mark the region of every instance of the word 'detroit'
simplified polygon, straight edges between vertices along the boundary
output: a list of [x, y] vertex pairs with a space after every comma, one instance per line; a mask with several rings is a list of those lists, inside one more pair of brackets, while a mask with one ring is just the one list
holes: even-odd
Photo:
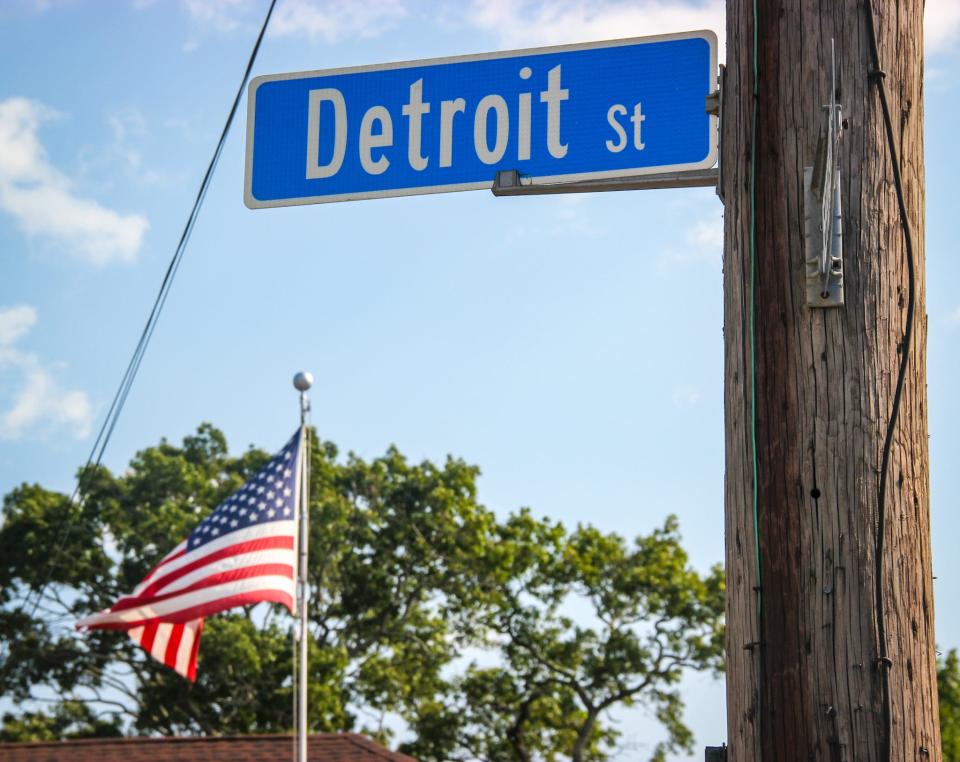
[[[456, 160], [454, 152], [456, 130], [472, 130], [472, 148], [477, 159], [488, 165], [496, 164], [503, 159], [512, 143], [518, 161], [530, 160], [531, 152], [534, 92], [520, 92], [514, 105], [499, 94], [487, 94], [471, 105], [462, 97], [441, 100], [438, 104], [425, 99], [423, 78], [409, 84], [409, 95], [401, 110], [401, 118], [405, 120], [406, 162], [415, 171], [425, 171], [433, 160], [441, 168], [453, 167]], [[328, 87], [309, 90], [305, 178], [320, 179], [336, 176], [343, 165], [351, 139], [346, 96], [337, 88]], [[394, 147], [397, 133], [393, 117], [385, 105], [373, 105], [363, 113], [353, 142], [362, 168], [369, 175], [382, 175], [392, 165], [387, 149]], [[555, 159], [566, 157], [568, 146], [562, 139], [562, 105], [571, 95], [562, 83], [562, 65], [556, 65], [547, 72], [547, 87], [539, 92], [536, 106], [545, 110], [545, 133], [542, 137], [549, 155]], [[639, 102], [629, 110], [622, 104], [612, 104], [607, 112], [607, 121], [614, 134], [603, 142], [609, 152], [618, 153], [630, 145], [638, 151], [645, 147], [641, 134], [641, 125], [646, 118]], [[435, 157], [425, 153], [423, 136], [426, 129], [438, 130], [438, 152]], [[332, 129], [321, 130], [321, 110], [327, 103], [333, 110]], [[518, 71], [520, 80], [529, 80], [533, 72], [528, 65]], [[628, 139], [627, 120], [631, 123], [632, 140]], [[330, 158], [321, 163], [320, 155]]]

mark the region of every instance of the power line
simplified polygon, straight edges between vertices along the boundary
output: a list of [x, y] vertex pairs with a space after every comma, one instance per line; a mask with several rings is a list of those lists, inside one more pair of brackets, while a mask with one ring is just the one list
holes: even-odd
[[[271, 0], [265, 17], [251, 52], [242, 78], [213, 154], [208, 165], [192, 207], [145, 324], [107, 413], [71, 495], [67, 512], [57, 528], [56, 539], [46, 566], [42, 584], [37, 590], [31, 607], [29, 594], [17, 614], [29, 607], [31, 620], [48, 585], [72, 530], [75, 517], [82, 511], [84, 499], [81, 493], [83, 478], [91, 469], [99, 466], [127, 400], [174, 281], [228, 135], [275, 6], [277, 0]], [[12, 647], [3, 666], [3, 678], [8, 675]]]

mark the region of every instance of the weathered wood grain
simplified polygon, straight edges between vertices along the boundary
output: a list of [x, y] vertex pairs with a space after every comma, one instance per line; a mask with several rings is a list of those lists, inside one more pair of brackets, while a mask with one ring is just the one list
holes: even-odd
[[[727, 0], [727, 63], [722, 152], [725, 211], [726, 534], [728, 657], [727, 690], [729, 759], [739, 762], [793, 760], [878, 761], [883, 738], [874, 581], [878, 481], [884, 432], [890, 413], [905, 317], [907, 281], [903, 241], [878, 99], [869, 82], [869, 42], [864, 0], [757, 0], [759, 52], [756, 183], [755, 353], [762, 617], [758, 617], [752, 483], [750, 313], [750, 189], [753, 92], [753, 0]], [[917, 262], [917, 310], [905, 391], [890, 463], [884, 579], [893, 718], [893, 760], [939, 760], [929, 523], [923, 240], [924, 220], [922, 1], [874, 0], [881, 56], [899, 149]], [[846, 307], [835, 310], [812, 310], [805, 306], [803, 168], [812, 165], [830, 91], [830, 38], [835, 39], [842, 103], [847, 122], [840, 153]]]

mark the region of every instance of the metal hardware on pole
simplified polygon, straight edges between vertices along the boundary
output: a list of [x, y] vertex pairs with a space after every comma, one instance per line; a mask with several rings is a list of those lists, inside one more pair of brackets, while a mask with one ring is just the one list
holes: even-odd
[[716, 187], [718, 178], [718, 170], [714, 168], [699, 170], [690, 170], [644, 175], [607, 178], [582, 181], [565, 181], [539, 184], [523, 176], [516, 170], [504, 170], [496, 172], [492, 193], [496, 196], [514, 196], [653, 189], [697, 187]]
[[841, 205], [839, 155], [839, 142], [843, 131], [842, 108], [835, 98], [839, 88], [836, 70], [834, 40], [831, 38], [831, 86], [829, 103], [824, 106], [826, 120], [821, 132], [813, 165], [804, 168], [804, 214], [806, 301], [808, 306], [816, 308], [842, 307], [844, 303]]
[[727, 762], [727, 747], [725, 743], [720, 747], [708, 746], [705, 749], [705, 762]]
[[[705, 169], [692, 169], [586, 180], [567, 180], [552, 182], [539, 182], [520, 174], [519, 170], [501, 170], [496, 172], [491, 190], [494, 196], [546, 195], [554, 194], [697, 187], [715, 187], [720, 195], [720, 170], [719, 166]], [[708, 94], [705, 100], [705, 112], [717, 118], [714, 127], [718, 125], [722, 112], [724, 66], [720, 66], [720, 75], [718, 79], [718, 89]]]
[[313, 376], [308, 372], [299, 372], [293, 379], [294, 386], [300, 393], [300, 408], [301, 430], [300, 455], [301, 460], [299, 500], [298, 575], [299, 652], [298, 664], [299, 672], [296, 688], [298, 695], [296, 700], [297, 762], [307, 762], [307, 737], [308, 733], [307, 706], [307, 672], [309, 633], [308, 626], [308, 549], [309, 525], [310, 444], [308, 424], [310, 408], [310, 402], [306, 393], [313, 385]]

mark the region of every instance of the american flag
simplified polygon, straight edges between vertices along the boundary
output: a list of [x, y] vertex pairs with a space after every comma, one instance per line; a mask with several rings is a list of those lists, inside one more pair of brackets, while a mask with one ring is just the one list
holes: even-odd
[[129, 596], [122, 597], [109, 609], [76, 622], [79, 629], [122, 629], [152, 656], [190, 680], [195, 680], [197, 655], [203, 620], [206, 616], [238, 606], [267, 601], [283, 604], [293, 611], [295, 607], [295, 578], [300, 472], [300, 453], [304, 435], [302, 427], [270, 462], [210, 514], [145, 577]]

